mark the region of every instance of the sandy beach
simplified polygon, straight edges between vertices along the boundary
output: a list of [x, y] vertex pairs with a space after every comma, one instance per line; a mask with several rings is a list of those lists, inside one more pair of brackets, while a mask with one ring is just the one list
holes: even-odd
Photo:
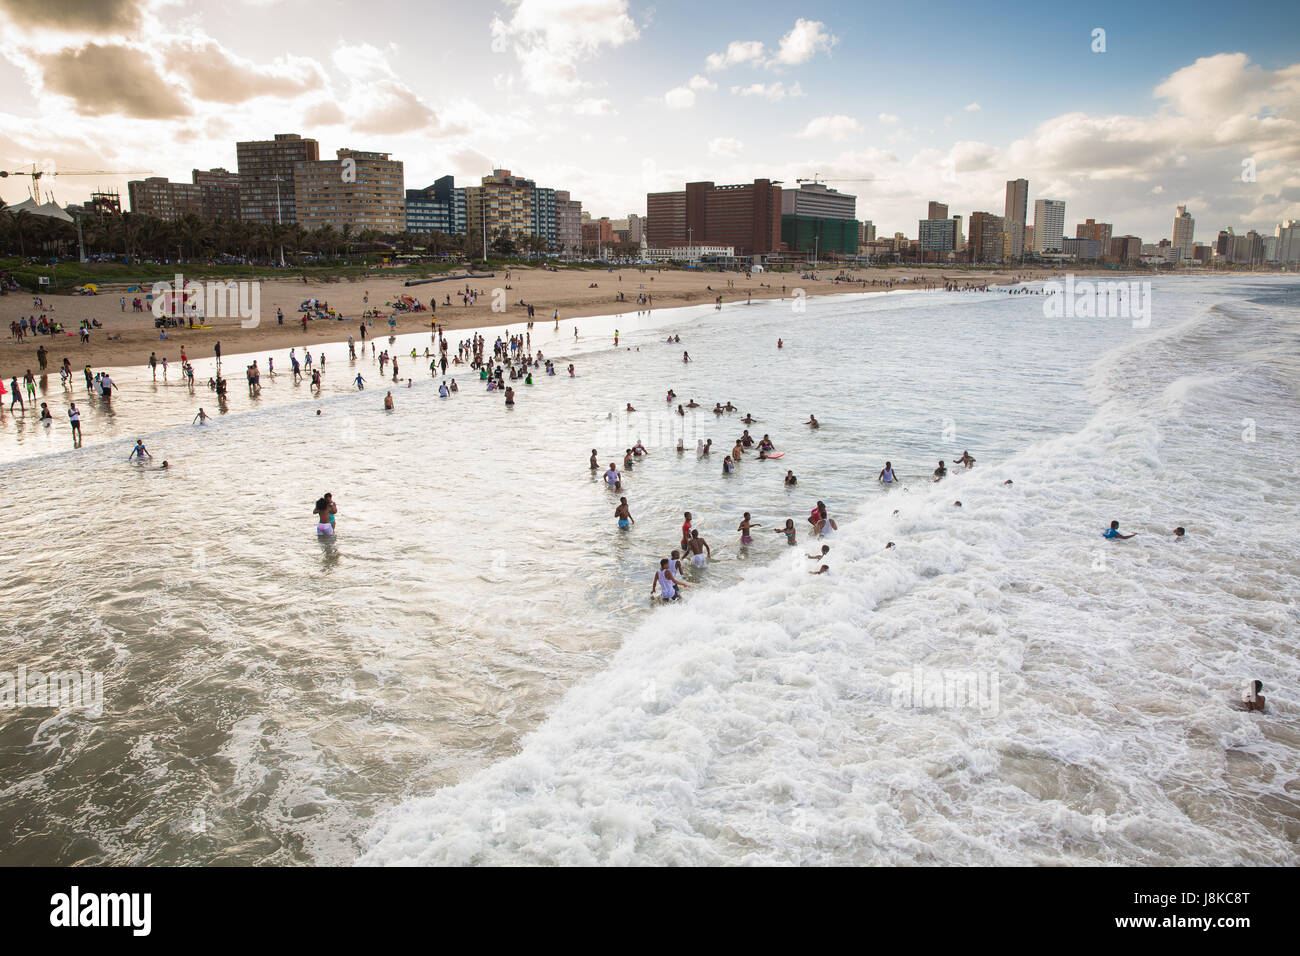
[[[788, 296], [797, 288], [812, 296], [858, 291], [882, 292], [891, 288], [942, 288], [945, 279], [964, 285], [1000, 285], [1050, 277], [1050, 270], [970, 272], [901, 266], [897, 268], [846, 270], [857, 282], [836, 281], [837, 269], [821, 269], [814, 280], [794, 271], [752, 275], [667, 269], [563, 270], [556, 272], [538, 268], [501, 270], [493, 277], [405, 286], [406, 277], [378, 272], [361, 280], [336, 282], [268, 281], [261, 285], [261, 323], [255, 328], [242, 328], [238, 318], [208, 319], [209, 330], [169, 329], [161, 341], [151, 312], [132, 312], [130, 299], [139, 294], [106, 284], [97, 296], [44, 296], [44, 310], [35, 309], [31, 295], [14, 292], [0, 300], [4, 326], [23, 316], [47, 316], [62, 323], [66, 333], [57, 339], [30, 334], [20, 343], [6, 335], [0, 343], [0, 373], [6, 381], [29, 370], [39, 374], [36, 350], [43, 343], [49, 351], [47, 371], [54, 372], [67, 356], [74, 369], [146, 365], [151, 352], [176, 364], [182, 345], [191, 359], [211, 357], [214, 344], [221, 341], [223, 354], [230, 355], [345, 340], [364, 311], [377, 308], [384, 316], [392, 314], [391, 304], [401, 295], [411, 295], [426, 305], [436, 296], [437, 312], [397, 313], [398, 334], [427, 329], [432, 318], [449, 331], [527, 320], [521, 301], [534, 306], [536, 324], [549, 321], [557, 310], [561, 319], [636, 311], [638, 294], [651, 295], [653, 309], [698, 305], [722, 298], [723, 303]], [[312, 320], [302, 329], [299, 304], [312, 297], [332, 307], [344, 321]], [[83, 319], [98, 320], [104, 328], [93, 330], [89, 344], [81, 344], [75, 330]], [[505, 313], [492, 311], [495, 288], [504, 289]], [[464, 306], [459, 295], [467, 286], [479, 293], [475, 304]], [[277, 324], [276, 308], [284, 311], [284, 325]], [[120, 297], [127, 296], [126, 312], [120, 307]], [[375, 333], [387, 326], [376, 322]]]

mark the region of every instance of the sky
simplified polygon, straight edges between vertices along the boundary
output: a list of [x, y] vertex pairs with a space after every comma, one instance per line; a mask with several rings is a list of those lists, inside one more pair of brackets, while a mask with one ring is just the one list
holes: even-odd
[[[1300, 2], [1263, 0], [1246, 8], [1189, 0], [1178, 4], [898, 3], [640, 2], [633, 0], [477, 0], [473, 3], [297, 0], [0, 0], [0, 169], [106, 170], [116, 174], [46, 179], [59, 203], [82, 202], [93, 188], [117, 187], [146, 173], [188, 182], [192, 168], [235, 167], [235, 142], [292, 131], [318, 139], [323, 158], [342, 147], [387, 152], [404, 162], [407, 188], [421, 187], [450, 172], [464, 186], [499, 166], [573, 194], [593, 216], [645, 213], [645, 192], [682, 188], [683, 182], [820, 179], [858, 197], [857, 216], [875, 222], [879, 235], [915, 235], [929, 199], [949, 203], [951, 214], [1002, 213], [1006, 179], [1028, 178], [1030, 198], [1065, 200], [1067, 235], [1086, 217], [1113, 223], [1116, 235], [1168, 238], [1176, 204], [1188, 204], [1201, 242], [1227, 227], [1271, 233], [1278, 221], [1300, 217]], [[29, 179], [0, 179], [0, 197], [10, 204], [26, 198]]]

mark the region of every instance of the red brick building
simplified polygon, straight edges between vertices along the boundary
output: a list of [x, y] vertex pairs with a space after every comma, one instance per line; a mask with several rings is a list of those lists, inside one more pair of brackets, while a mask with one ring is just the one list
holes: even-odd
[[713, 182], [687, 183], [684, 191], [647, 194], [647, 245], [658, 249], [687, 244], [731, 246], [739, 256], [768, 254], [785, 250], [781, 240], [781, 187], [770, 180], [759, 179], [750, 184], [716, 186]]

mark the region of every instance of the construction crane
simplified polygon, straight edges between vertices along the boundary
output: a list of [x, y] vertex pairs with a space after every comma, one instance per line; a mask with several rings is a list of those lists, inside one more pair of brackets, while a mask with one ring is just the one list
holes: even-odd
[[[57, 176], [107, 176], [130, 175], [150, 175], [152, 171], [65, 170], [46, 170], [38, 169], [34, 163], [30, 170], [23, 170], [11, 171], [0, 170], [0, 180], [12, 176], [26, 176], [32, 179], [32, 198], [37, 204], [41, 204], [40, 180], [46, 177]], [[46, 189], [46, 201], [51, 199], [50, 191]]]
[[813, 178], [797, 178], [796, 183], [806, 183], [821, 184], [827, 182], [850, 183], [878, 182], [882, 180], [874, 178], [869, 178], [845, 179], [835, 178], [827, 179], [819, 174], [814, 174]]

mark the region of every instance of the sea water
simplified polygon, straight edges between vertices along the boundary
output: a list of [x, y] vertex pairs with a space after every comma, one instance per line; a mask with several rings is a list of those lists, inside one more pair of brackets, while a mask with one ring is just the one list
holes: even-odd
[[[421, 356], [428, 332], [388, 341], [415, 387], [381, 382], [376, 364], [331, 345], [321, 398], [286, 377], [287, 351], [257, 400], [242, 395], [242, 359], [226, 358], [230, 411], [203, 427], [187, 423], [212, 397], [123, 370], [112, 410], [91, 403], [85, 448], [9, 420], [0, 531], [0, 671], [80, 669], [103, 676], [103, 713], [23, 707], [0, 712], [1, 863], [1293, 863], [1300, 830], [1300, 738], [1290, 717], [1300, 676], [1294, 479], [1300, 302], [1294, 278], [1155, 280], [1149, 326], [1116, 317], [1046, 318], [1043, 296], [998, 293], [851, 295], [579, 320], [530, 330], [560, 374], [516, 386], [513, 410], [465, 369], [457, 396], [441, 400]], [[649, 601], [652, 570], [676, 543], [686, 509], [715, 553], [674, 607]], [[593, 446], [605, 466], [640, 438], [650, 452], [623, 475], [635, 527], [618, 531], [612, 495], [587, 465]], [[722, 475], [721, 459], [745, 426], [788, 454]], [[337, 538], [317, 541], [312, 503], [327, 490], [339, 503]], [[1248, 678], [1264, 680], [1269, 715], [1232, 708]], [[821, 498], [840, 529], [817, 541], [804, 517]], [[929, 472], [966, 448], [978, 464], [935, 485]], [[123, 461], [136, 436], [156, 455], [152, 467]], [[664, 399], [668, 388], [705, 406], [679, 417]], [[874, 479], [888, 458], [904, 482], [886, 491]], [[744, 510], [760, 525], [746, 548], [735, 529]], [[1099, 532], [1114, 518], [1136, 539], [1105, 542]], [[771, 531], [789, 517], [799, 529], [796, 548]], [[715, 417], [718, 400], [742, 411]]]

